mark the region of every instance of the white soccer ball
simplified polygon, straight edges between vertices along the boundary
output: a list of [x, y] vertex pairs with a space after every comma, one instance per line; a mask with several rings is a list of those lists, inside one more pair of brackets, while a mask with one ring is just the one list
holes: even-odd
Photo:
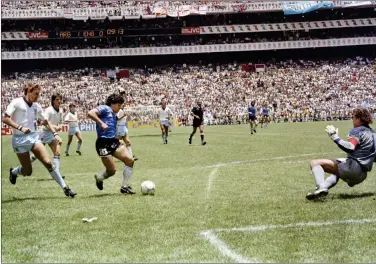
[[154, 195], [155, 189], [155, 184], [153, 182], [149, 181], [144, 181], [141, 185], [141, 190], [142, 194], [147, 195]]

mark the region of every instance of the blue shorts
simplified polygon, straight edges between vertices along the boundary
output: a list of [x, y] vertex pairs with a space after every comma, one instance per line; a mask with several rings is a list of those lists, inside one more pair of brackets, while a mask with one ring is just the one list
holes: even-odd
[[167, 120], [160, 120], [160, 125], [166, 126], [169, 127], [169, 121]]
[[34, 132], [30, 132], [32, 133], [21, 135], [13, 135], [12, 140], [12, 146], [15, 153], [21, 153], [30, 152], [34, 146], [34, 145], [42, 143], [39, 138], [39, 137], [38, 133]]
[[78, 125], [77, 127], [75, 127], [69, 128], [69, 133], [68, 131], [69, 135], [75, 135], [75, 134], [80, 132]]
[[50, 131], [43, 131], [39, 133], [39, 138], [43, 144], [51, 144], [55, 139], [55, 138], [52, 132]]
[[119, 136], [123, 137], [128, 135], [128, 130], [126, 126], [127, 125], [120, 125], [118, 126], [117, 127], [116, 136]]

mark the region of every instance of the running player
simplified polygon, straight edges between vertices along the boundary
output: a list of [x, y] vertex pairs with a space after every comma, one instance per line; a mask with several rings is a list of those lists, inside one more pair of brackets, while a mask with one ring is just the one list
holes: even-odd
[[30, 84], [32, 83], [24, 85], [24, 96], [13, 100], [8, 106], [4, 115], [3, 120], [4, 123], [13, 128], [12, 146], [21, 164], [16, 168], [10, 168], [10, 172], [9, 179], [12, 184], [16, 184], [16, 182], [18, 175], [31, 176], [32, 172], [32, 166], [29, 152], [32, 152], [35, 156], [47, 169], [54, 180], [60, 185], [63, 190], [65, 195], [72, 198], [77, 194], [67, 186], [62, 177], [58, 169], [53, 164], [45, 147], [40, 140], [36, 129], [37, 119], [39, 118], [44, 126], [46, 126], [53, 136], [53, 139], [57, 145], [62, 141], [55, 129], [43, 112], [41, 106], [36, 102], [40, 96], [41, 88], [38, 84]]
[[[44, 126], [39, 133], [39, 138], [45, 146], [45, 143], [49, 145], [53, 153], [53, 163], [56, 169], [56, 171], [60, 172], [60, 156], [61, 150], [60, 150], [62, 142], [57, 140], [54, 136], [52, 132]], [[62, 100], [62, 95], [58, 93], [52, 94], [51, 102], [51, 106], [46, 109], [44, 113], [50, 123], [54, 128], [58, 132], [62, 129], [58, 126], [61, 122], [61, 112], [59, 108]], [[31, 159], [32, 162], [36, 160], [35, 156], [32, 156]], [[61, 177], [65, 178], [64, 176]]]
[[81, 151], [80, 150], [82, 143], [82, 139], [79, 128], [78, 123], [78, 118], [74, 104], [70, 104], [69, 107], [69, 112], [65, 117], [64, 121], [68, 123], [69, 124], [68, 141], [65, 152], [66, 156], [69, 156], [69, 149], [74, 135], [77, 137], [78, 141], [76, 152], [80, 155], [82, 155]]
[[117, 114], [118, 119], [117, 126], [117, 133], [116, 131], [117, 139], [122, 143], [120, 144], [125, 144], [126, 148], [127, 148], [131, 156], [133, 156], [133, 157], [135, 161], [139, 159], [133, 155], [130, 139], [128, 135], [128, 129], [126, 124], [127, 122], [126, 118], [126, 114], [124, 110], [120, 109], [118, 113]]
[[266, 104], [265, 103], [262, 109], [262, 122], [261, 127], [265, 126], [263, 127], [267, 128], [268, 127], [269, 119], [269, 110]]
[[172, 113], [169, 107], [167, 107], [167, 104], [165, 100], [162, 100], [161, 103], [161, 107], [158, 112], [158, 114], [162, 136], [163, 143], [166, 144], [168, 143], [168, 136], [170, 123], [169, 122], [170, 117], [171, 119]]
[[193, 130], [189, 138], [189, 144], [192, 144], [192, 137], [193, 137], [197, 130], [198, 127], [200, 131], [201, 142], [201, 145], [206, 145], [206, 143], [204, 140], [204, 124], [203, 115], [204, 109], [202, 108], [202, 104], [199, 100], [197, 103], [197, 106], [192, 109], [190, 114], [193, 116]]
[[255, 101], [253, 101], [252, 100], [250, 108], [249, 106], [248, 108], [249, 120], [251, 132], [252, 133], [250, 134], [257, 133], [256, 128], [257, 128], [256, 117], [256, 113], [257, 111], [255, 107]]
[[118, 117], [116, 115], [121, 108], [125, 98], [118, 94], [111, 94], [106, 101], [106, 105], [101, 105], [89, 111], [88, 116], [90, 118], [97, 123], [96, 126], [97, 133], [96, 150], [102, 161], [106, 169], [102, 172], [95, 175], [96, 185], [99, 190], [103, 190], [103, 181], [114, 175], [116, 172], [116, 168], [112, 156], [120, 160], [124, 163], [123, 178], [122, 186], [120, 192], [124, 194], [135, 194], [135, 192], [128, 184], [133, 172], [134, 159], [125, 146], [121, 145], [119, 141], [116, 137], [116, 130]]
[[[306, 194], [306, 199], [311, 200], [328, 195], [328, 190], [336, 185], [340, 178], [347, 183], [350, 188], [364, 181], [367, 177], [367, 173], [372, 170], [373, 164], [376, 160], [376, 134], [369, 126], [372, 122], [372, 117], [368, 109], [362, 108], [358, 108], [353, 110], [353, 129], [349, 132], [348, 141], [342, 140], [338, 135], [338, 129], [331, 125], [327, 126], [325, 131], [327, 132], [329, 136], [337, 145], [340, 149], [347, 153], [347, 158], [341, 159], [324, 159], [312, 160], [310, 163], [311, 168], [315, 181], [317, 189], [311, 193]], [[325, 179], [325, 172], [331, 175]]]

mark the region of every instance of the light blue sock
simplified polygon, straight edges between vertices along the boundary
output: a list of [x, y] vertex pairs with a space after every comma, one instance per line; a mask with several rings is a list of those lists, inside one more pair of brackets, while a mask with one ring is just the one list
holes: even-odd
[[77, 147], [77, 151], [80, 151], [81, 145], [82, 145], [82, 141], [78, 141]]
[[66, 147], [66, 153], [69, 153], [70, 144], [67, 144]]
[[22, 166], [20, 164], [19, 166], [13, 169], [11, 173], [14, 175], [23, 175], [21, 171], [22, 170]]

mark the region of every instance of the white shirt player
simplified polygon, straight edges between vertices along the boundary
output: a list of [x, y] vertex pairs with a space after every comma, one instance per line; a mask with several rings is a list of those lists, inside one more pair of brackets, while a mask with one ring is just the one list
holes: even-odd
[[72, 114], [74, 113], [69, 112], [65, 117], [64, 121], [66, 122], [69, 121], [69, 128], [73, 128], [78, 127], [78, 118], [77, 113]]
[[[61, 113], [60, 111], [56, 111], [52, 106], [50, 106], [44, 112], [47, 119], [52, 125], [56, 126], [60, 124], [61, 120]], [[49, 131], [44, 125], [43, 130], [44, 131]]]
[[168, 118], [173, 115], [171, 111], [167, 105], [165, 109], [160, 108], [158, 111], [159, 120], [162, 121], [168, 121]]
[[[126, 117], [123, 118], [118, 120], [117, 125], [118, 126], [125, 126], [126, 124]], [[124, 116], [125, 112], [121, 109], [120, 110], [117, 114], [118, 119], [119, 118]]]
[[[37, 126], [36, 120], [39, 119], [43, 121], [47, 119], [39, 103], [32, 103], [30, 107], [23, 97], [21, 97], [11, 101], [11, 103], [7, 106], [6, 113], [15, 122], [22, 127], [29, 128], [31, 132], [36, 132]], [[14, 135], [25, 135], [22, 131], [12, 128]]]

